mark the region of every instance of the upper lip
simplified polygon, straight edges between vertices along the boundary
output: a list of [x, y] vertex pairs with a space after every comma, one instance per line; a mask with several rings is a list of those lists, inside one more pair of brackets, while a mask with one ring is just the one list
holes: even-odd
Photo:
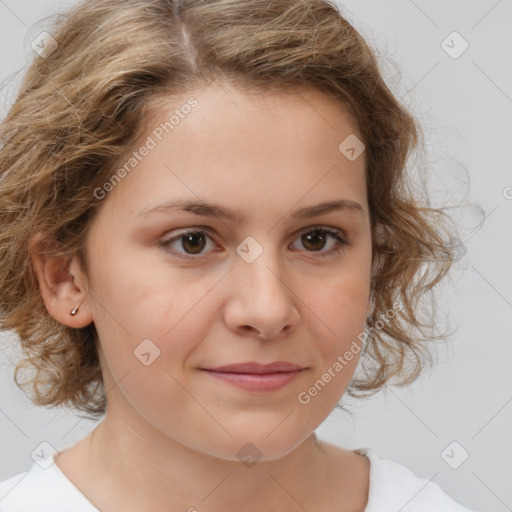
[[239, 363], [204, 369], [211, 371], [237, 373], [244, 373], [261, 374], [281, 372], [290, 372], [303, 369], [303, 367], [293, 363], [285, 361], [278, 361], [267, 364], [262, 364], [255, 362], [249, 362]]

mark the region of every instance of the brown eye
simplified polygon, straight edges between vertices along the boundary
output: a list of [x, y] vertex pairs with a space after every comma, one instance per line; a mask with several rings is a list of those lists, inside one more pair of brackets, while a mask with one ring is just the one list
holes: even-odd
[[[318, 253], [317, 257], [322, 257], [336, 254], [342, 250], [344, 246], [348, 245], [348, 242], [340, 236], [342, 232], [330, 230], [320, 227], [310, 228], [306, 231], [303, 231], [300, 237], [301, 243], [306, 250], [306, 252]], [[329, 250], [323, 251], [328, 243], [329, 239], [333, 239], [334, 241], [333, 247]]]
[[185, 249], [187, 253], [196, 254], [200, 253], [206, 244], [205, 238], [203, 233], [199, 232], [194, 232], [181, 235], [183, 249]]
[[167, 240], [159, 242], [159, 246], [163, 247], [167, 250], [176, 254], [179, 256], [186, 257], [197, 255], [201, 255], [208, 243], [208, 240], [211, 239], [209, 235], [203, 231], [198, 230], [196, 231], [189, 231], [173, 237]]
[[[317, 253], [314, 257], [320, 257], [331, 256], [341, 251], [349, 243], [341, 237], [341, 232], [327, 229], [320, 227], [309, 227], [307, 231], [303, 231], [299, 238], [303, 247], [301, 250], [307, 253]], [[179, 257], [193, 259], [199, 259], [199, 256], [208, 254], [207, 250], [208, 242], [213, 243], [211, 236], [204, 230], [196, 229], [198, 230], [190, 230], [168, 239], [159, 242], [158, 245], [167, 251], [174, 254]], [[324, 250], [328, 245], [331, 238], [333, 241], [329, 250]]]
[[329, 235], [325, 236], [327, 235], [323, 232], [317, 229], [317, 231], [313, 231], [309, 233], [302, 235], [303, 246], [313, 251], [318, 251], [324, 248], [326, 242]]

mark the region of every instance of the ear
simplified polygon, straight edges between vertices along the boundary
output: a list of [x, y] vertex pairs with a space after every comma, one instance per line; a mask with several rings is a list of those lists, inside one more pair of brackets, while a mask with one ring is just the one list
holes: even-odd
[[[87, 291], [87, 284], [84, 273], [80, 266], [77, 256], [59, 256], [56, 250], [50, 251], [57, 246], [49, 242], [42, 234], [38, 233], [32, 240], [30, 244], [30, 255], [43, 300], [50, 315], [60, 323], [75, 328], [87, 327], [93, 320], [90, 304], [90, 297]], [[73, 316], [69, 313], [79, 305], [79, 311]]]

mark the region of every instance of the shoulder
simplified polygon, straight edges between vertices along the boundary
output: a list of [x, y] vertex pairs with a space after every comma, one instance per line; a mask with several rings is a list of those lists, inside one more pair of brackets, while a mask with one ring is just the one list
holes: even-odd
[[49, 458], [40, 465], [36, 463], [27, 471], [0, 482], [0, 512], [62, 512], [72, 510], [76, 512], [99, 512], [84, 497], [80, 492], [66, 477], [55, 464], [53, 458]]
[[[468, 508], [456, 502], [445, 493], [437, 483], [417, 477], [411, 470], [400, 464], [390, 460], [382, 459], [372, 448], [360, 448], [354, 451], [367, 456], [370, 461], [370, 482], [368, 503], [364, 512], [380, 512], [400, 510], [404, 512], [430, 512], [434, 510], [438, 512], [472, 512]], [[386, 504], [385, 510], [381, 507]]]

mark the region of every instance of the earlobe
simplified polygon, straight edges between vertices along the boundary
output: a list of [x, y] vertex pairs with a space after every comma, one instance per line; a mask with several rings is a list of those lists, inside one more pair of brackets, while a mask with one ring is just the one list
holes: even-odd
[[90, 324], [93, 320], [89, 305], [89, 296], [86, 290], [76, 282], [74, 275], [69, 272], [70, 267], [75, 267], [79, 264], [75, 257], [53, 255], [48, 251], [48, 247], [44, 242], [34, 241], [31, 245], [30, 253], [34, 271], [36, 275], [42, 298], [50, 315], [60, 323], [76, 328], [81, 328]]

